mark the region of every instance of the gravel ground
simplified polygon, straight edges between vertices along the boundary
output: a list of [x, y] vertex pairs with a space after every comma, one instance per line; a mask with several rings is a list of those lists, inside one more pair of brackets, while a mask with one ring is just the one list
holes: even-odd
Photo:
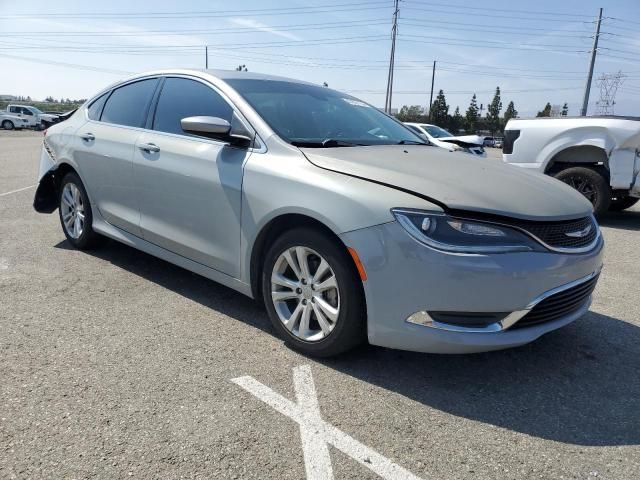
[[[441, 356], [409, 353], [366, 346], [338, 359], [316, 361], [291, 352], [273, 335], [265, 312], [243, 296], [172, 265], [111, 241], [90, 254], [71, 249], [65, 240], [55, 215], [39, 215], [32, 210], [33, 188], [2, 195], [35, 184], [41, 133], [0, 131], [0, 478], [252, 478], [297, 479], [306, 477], [298, 425], [229, 381], [247, 374], [294, 401], [292, 368], [305, 364], [312, 368], [323, 419], [422, 478], [489, 479], [629, 479], [640, 478], [640, 363], [640, 208], [604, 219], [602, 228], [607, 242], [606, 265], [594, 297], [592, 312], [577, 322], [524, 347], [502, 352], [464, 356]], [[330, 451], [335, 478], [363, 479], [379, 477], [333, 447]]]

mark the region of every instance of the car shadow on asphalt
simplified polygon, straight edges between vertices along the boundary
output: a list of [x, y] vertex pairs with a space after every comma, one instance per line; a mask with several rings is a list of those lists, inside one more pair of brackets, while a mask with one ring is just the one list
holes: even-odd
[[[104, 243], [94, 249], [82, 252], [103, 260], [196, 302], [208, 308], [218, 311], [268, 333], [273, 333], [272, 328], [265, 311], [259, 304], [242, 294], [206, 278], [136, 249], [110, 239], [105, 238]], [[55, 248], [70, 250], [75, 249], [65, 240], [55, 245]]]
[[[575, 323], [546, 335], [532, 343], [515, 349], [472, 355], [434, 355], [400, 351], [371, 346], [363, 346], [341, 356], [329, 359], [310, 359], [342, 373], [404, 396], [426, 406], [461, 417], [541, 438], [583, 446], [640, 445], [640, 328], [624, 321], [592, 311]], [[164, 261], [114, 241], [109, 241], [103, 247], [86, 253], [104, 260], [205, 306], [270, 334], [274, 334], [265, 311], [259, 304], [230, 289]], [[55, 247], [66, 249], [73, 248], [64, 240]]]
[[632, 231], [640, 231], [640, 211], [632, 210], [633, 211], [613, 212], [609, 212], [598, 218], [598, 223], [602, 226], [617, 229]]
[[575, 323], [546, 335], [532, 343], [515, 349], [472, 355], [432, 355], [365, 347], [336, 359], [322, 360], [323, 364], [364, 381], [398, 393], [427, 406], [455, 415], [544, 439], [584, 446], [640, 445], [640, 327], [592, 311]]

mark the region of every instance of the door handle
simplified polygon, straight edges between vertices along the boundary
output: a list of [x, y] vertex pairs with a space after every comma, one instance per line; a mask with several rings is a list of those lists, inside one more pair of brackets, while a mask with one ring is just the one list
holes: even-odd
[[95, 140], [95, 136], [91, 133], [87, 133], [81, 136], [81, 137], [84, 141], [89, 142]]
[[148, 143], [146, 144], [140, 145], [138, 148], [143, 151], [149, 153], [156, 153], [160, 151], [160, 147], [152, 143]]

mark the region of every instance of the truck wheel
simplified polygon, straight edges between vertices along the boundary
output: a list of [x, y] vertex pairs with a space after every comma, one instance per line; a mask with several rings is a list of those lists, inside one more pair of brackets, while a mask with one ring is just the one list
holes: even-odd
[[640, 199], [640, 198], [636, 198], [627, 196], [621, 196], [612, 200], [609, 209], [611, 211], [622, 211], [627, 209], [635, 205]]
[[567, 184], [582, 194], [588, 200], [592, 203], [596, 215], [602, 214], [608, 211], [612, 198], [612, 194], [611, 189], [606, 178], [597, 171], [593, 169], [585, 167], [573, 167], [561, 171], [555, 175], [555, 178]]
[[14, 129], [14, 125], [12, 121], [8, 120], [4, 120], [2, 123], [2, 128], [6, 130], [12, 130]]

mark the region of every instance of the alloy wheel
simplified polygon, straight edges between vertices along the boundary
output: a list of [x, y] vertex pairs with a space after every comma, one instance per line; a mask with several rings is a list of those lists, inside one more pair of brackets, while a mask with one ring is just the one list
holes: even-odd
[[571, 176], [565, 180], [565, 184], [566, 183], [584, 196], [588, 200], [593, 204], [595, 204], [597, 196], [596, 186], [591, 183], [588, 179], [580, 176]]
[[78, 187], [72, 183], [67, 183], [63, 189], [60, 206], [64, 228], [69, 236], [74, 239], [78, 239], [82, 234], [84, 230], [85, 214], [84, 206], [81, 193]]
[[277, 314], [280, 320], [287, 330], [295, 337], [308, 342], [316, 342], [325, 338], [332, 332], [339, 318], [340, 306], [340, 298], [336, 276], [329, 264], [322, 256], [312, 249], [301, 246], [294, 246], [283, 252], [277, 259], [274, 265], [271, 277], [271, 298]]

